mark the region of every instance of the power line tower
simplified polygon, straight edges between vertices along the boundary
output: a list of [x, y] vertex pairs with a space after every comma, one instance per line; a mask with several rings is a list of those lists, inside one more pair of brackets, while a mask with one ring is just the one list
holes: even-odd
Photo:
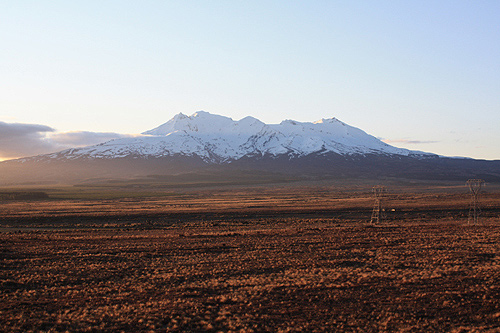
[[382, 199], [385, 195], [387, 192], [386, 187], [379, 185], [372, 187], [372, 191], [375, 200], [371, 218], [371, 223], [379, 223], [382, 218], [383, 220], [384, 216], [382, 206]]
[[481, 189], [485, 182], [484, 180], [480, 179], [470, 179], [465, 183], [468, 185], [471, 195], [471, 199], [468, 218], [468, 224], [470, 224], [472, 219], [474, 226], [478, 223], [480, 213], [480, 209], [478, 200]]

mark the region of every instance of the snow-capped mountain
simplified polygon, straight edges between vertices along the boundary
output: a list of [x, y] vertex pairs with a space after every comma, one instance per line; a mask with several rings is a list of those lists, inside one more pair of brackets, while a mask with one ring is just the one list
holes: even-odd
[[350, 178], [377, 179], [389, 177], [397, 178], [462, 180], [470, 178], [478, 178], [500, 182], [500, 161], [489, 161], [449, 158], [427, 153], [397, 148], [387, 144], [357, 128], [348, 125], [334, 118], [324, 119], [312, 123], [286, 120], [278, 124], [266, 124], [250, 116], [235, 122], [230, 118], [201, 111], [189, 116], [178, 114], [163, 125], [134, 137], [122, 138], [83, 148], [70, 149], [55, 153], [20, 159], [0, 162], [0, 184], [23, 184], [27, 182], [53, 182], [76, 183], [98, 179], [159, 179], [156, 177], [176, 177], [180, 175], [200, 175], [210, 181], [217, 175], [221, 179], [245, 179], [245, 183], [270, 178], [262, 175], [272, 175], [271, 179], [301, 179]]
[[429, 154], [394, 147], [387, 144], [357, 128], [348, 125], [334, 118], [320, 120], [313, 123], [286, 120], [278, 124], [268, 125], [253, 117], [247, 117], [235, 122], [231, 118], [200, 111], [190, 116], [179, 113], [170, 120], [157, 128], [147, 131], [136, 137], [117, 139], [97, 145], [76, 149], [71, 149], [56, 153], [35, 157], [41, 159], [105, 159], [131, 157], [138, 158], [177, 156], [196, 156], [208, 163], [228, 163], [249, 156], [277, 156], [286, 155], [291, 158], [317, 154], [361, 155], [372, 154], [414, 156], [424, 156]]

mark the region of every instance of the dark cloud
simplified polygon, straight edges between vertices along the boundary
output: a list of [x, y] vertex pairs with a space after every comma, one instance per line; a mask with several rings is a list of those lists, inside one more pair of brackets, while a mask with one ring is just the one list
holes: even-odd
[[52, 132], [56, 130], [48, 126], [42, 125], [32, 124], [10, 123], [0, 122], [0, 140], [8, 140], [19, 137], [33, 136], [38, 137], [43, 135], [40, 133], [48, 132]]
[[54, 132], [53, 128], [44, 125], [30, 124], [10, 123], [0, 122], [0, 158], [12, 158], [37, 154], [40, 152], [49, 152], [51, 148], [52, 144], [46, 140], [46, 133]]
[[126, 137], [129, 135], [113, 133], [87, 132], [89, 131], [73, 132], [63, 132], [59, 133], [49, 126], [34, 124], [25, 124], [0, 122], [0, 160], [31, 156], [58, 151], [69, 148], [92, 145], [119, 138]]

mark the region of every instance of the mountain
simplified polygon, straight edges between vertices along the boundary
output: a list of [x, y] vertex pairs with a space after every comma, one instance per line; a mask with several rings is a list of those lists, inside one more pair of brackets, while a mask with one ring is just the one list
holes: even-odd
[[21, 161], [64, 159], [109, 159], [129, 157], [154, 158], [179, 155], [186, 156], [197, 156], [207, 163], [229, 163], [247, 156], [275, 156], [285, 155], [296, 158], [315, 153], [320, 154], [333, 153], [343, 155], [361, 155], [372, 154], [414, 156], [430, 156], [430, 154], [393, 147], [366, 133], [361, 130], [346, 124], [334, 118], [325, 119], [312, 123], [287, 120], [275, 125], [268, 125], [253, 117], [247, 117], [235, 122], [230, 118], [201, 111], [189, 116], [180, 113], [164, 124], [137, 137], [118, 139], [85, 148], [69, 149], [61, 152], [23, 159]]
[[98, 177], [106, 178], [137, 177], [152, 175], [167, 175], [190, 172], [212, 172], [257, 171], [306, 176], [353, 177], [375, 178], [384, 177], [395, 177], [435, 179], [446, 178], [460, 179], [474, 176], [500, 180], [500, 161], [478, 161], [470, 159], [456, 159], [442, 157], [432, 154], [393, 147], [357, 128], [348, 125], [335, 118], [323, 119], [313, 123], [286, 120], [278, 124], [266, 124], [255, 118], [247, 117], [235, 122], [231, 118], [200, 111], [188, 116], [180, 113], [164, 124], [135, 137], [118, 139], [87, 147], [73, 149], [0, 163], [0, 171], [6, 175], [3, 182], [33, 179], [46, 181], [62, 179], [72, 181]]

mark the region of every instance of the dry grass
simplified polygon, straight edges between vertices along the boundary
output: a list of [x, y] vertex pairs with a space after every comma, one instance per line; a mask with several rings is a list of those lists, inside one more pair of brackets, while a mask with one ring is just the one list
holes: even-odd
[[[389, 220], [378, 226], [368, 225], [372, 202], [368, 193], [331, 193], [308, 189], [294, 190], [274, 189], [260, 192], [228, 191], [208, 192], [165, 198], [76, 201], [72, 200], [5, 203], [1, 222], [7, 232], [0, 233], [0, 330], [4, 332], [72, 331], [181, 332], [187, 331], [230, 332], [292, 331], [362, 331], [366, 332], [397, 331], [498, 331], [500, 327], [500, 222], [500, 193], [490, 193], [484, 196], [484, 212], [481, 226], [466, 226], [468, 196], [460, 194], [438, 193], [394, 194], [390, 200]], [[33, 230], [47, 225], [57, 227], [57, 231]]]

